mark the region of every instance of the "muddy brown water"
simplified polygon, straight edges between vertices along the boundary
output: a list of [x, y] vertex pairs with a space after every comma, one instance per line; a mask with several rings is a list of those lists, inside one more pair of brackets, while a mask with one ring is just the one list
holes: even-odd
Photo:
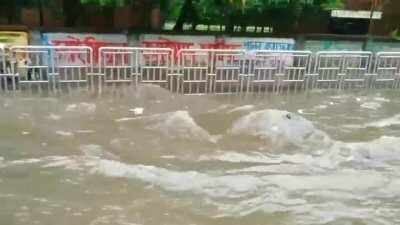
[[398, 90], [344, 91], [317, 91], [289, 95], [241, 96], [187, 96], [175, 95], [157, 87], [142, 87], [136, 91], [96, 96], [77, 91], [69, 95], [53, 97], [19, 95], [13, 96], [0, 95], [0, 224], [9, 225], [132, 225], [136, 224], [151, 225], [311, 225], [392, 225], [400, 223], [400, 99]]

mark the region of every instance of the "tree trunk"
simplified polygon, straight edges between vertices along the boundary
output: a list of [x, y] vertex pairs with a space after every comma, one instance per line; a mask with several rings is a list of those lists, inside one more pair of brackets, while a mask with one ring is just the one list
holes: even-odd
[[114, 27], [114, 7], [110, 6], [104, 6], [103, 8], [103, 12], [105, 16], [109, 19], [107, 19], [107, 23], [106, 26], [109, 27]]
[[150, 21], [151, 29], [154, 30], [160, 30], [161, 26], [161, 10], [159, 6], [155, 6], [157, 7], [153, 7], [151, 11]]
[[39, 19], [39, 23], [40, 27], [43, 27], [44, 23], [44, 16], [43, 7], [42, 0], [38, 0], [38, 5]]
[[21, 7], [19, 7], [21, 4], [21, 2], [17, 0], [7, 0], [6, 3], [6, 7], [5, 7], [7, 11], [7, 19], [9, 24], [15, 24], [20, 22], [20, 13]]
[[234, 12], [230, 12], [232, 13], [228, 14], [226, 22], [226, 28], [225, 32], [230, 34], [234, 32], [235, 22], [236, 16]]
[[81, 10], [80, 0], [63, 0], [63, 10], [65, 18], [65, 26], [68, 27], [72, 27], [76, 26], [78, 21]]
[[152, 6], [151, 1], [147, 0], [142, 0], [142, 7], [144, 11], [143, 13], [144, 17], [144, 26], [146, 30], [152, 29], [151, 28], [151, 16]]
[[195, 12], [192, 0], [185, 0], [185, 1], [181, 9], [179, 16], [173, 29], [175, 31], [182, 31], [184, 23], [188, 21], [189, 17], [192, 16], [192, 22], [193, 24], [197, 24], [196, 18], [197, 18], [196, 12]]
[[185, 21], [185, 17], [182, 14], [182, 12], [179, 16], [173, 29], [175, 31], [183, 31], [183, 25]]
[[186, 12], [188, 8], [189, 3], [190, 5], [191, 0], [185, 0], [184, 4], [182, 5], [180, 13], [173, 29], [175, 31], [182, 31], [183, 29], [183, 25], [186, 19]]

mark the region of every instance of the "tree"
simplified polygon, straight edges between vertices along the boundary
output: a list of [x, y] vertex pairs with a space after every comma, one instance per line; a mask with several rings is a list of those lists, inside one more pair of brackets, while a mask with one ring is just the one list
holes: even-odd
[[180, 11], [180, 13], [176, 21], [176, 23], [173, 29], [175, 31], [181, 31], [183, 30], [183, 26], [185, 22], [191, 22], [192, 24], [192, 28], [194, 29], [198, 22], [198, 17], [197, 12], [195, 8], [193, 0], [185, 0]]
[[282, 33], [294, 32], [298, 24], [299, 18], [304, 14], [305, 10], [323, 14], [324, 10], [344, 7], [343, 0], [184, 0], [179, 3], [174, 5], [180, 5], [180, 12], [175, 18], [177, 22], [175, 28], [176, 31], [181, 31], [184, 23], [192, 23], [194, 28], [197, 23], [214, 24], [224, 24], [227, 32], [232, 32], [235, 26], [241, 26], [243, 31], [247, 25], [252, 25], [267, 26], [272, 28], [275, 32]]
[[43, 27], [45, 18], [44, 17], [44, 12], [45, 8], [50, 10], [50, 12], [54, 14], [54, 16], [60, 15], [61, 13], [61, 11], [58, 6], [58, 1], [54, 0], [25, 0], [23, 5], [20, 7], [24, 7], [37, 9], [39, 18], [39, 26]]
[[[150, 21], [155, 18], [151, 18], [152, 12], [151, 14], [152, 10], [156, 9], [160, 9], [160, 10], [164, 15], [166, 12], [168, 7], [166, 7], [170, 4], [168, 0], [81, 0], [79, 1], [83, 4], [88, 4], [100, 6], [104, 9], [103, 13], [112, 13], [113, 11], [113, 7], [118, 7], [127, 6], [129, 5], [134, 6], [135, 4], [133, 3], [138, 3], [142, 6], [143, 14], [145, 15], [146, 19], [146, 27], [150, 27]], [[109, 15], [110, 18], [114, 17], [111, 15]], [[160, 19], [162, 18], [157, 18]]]
[[81, 12], [82, 14], [81, 0], [63, 0], [62, 2], [62, 6], [63, 12], [65, 19], [65, 26], [68, 27], [72, 27], [76, 26], [79, 19]]
[[79, 1], [83, 4], [91, 4], [103, 6], [123, 6], [127, 4], [129, 4], [134, 0], [81, 0]]
[[0, 0], [0, 11], [2, 15], [6, 15], [7, 20], [8, 24], [16, 24], [20, 22], [20, 19], [21, 9], [24, 4], [24, 1], [22, 0]]

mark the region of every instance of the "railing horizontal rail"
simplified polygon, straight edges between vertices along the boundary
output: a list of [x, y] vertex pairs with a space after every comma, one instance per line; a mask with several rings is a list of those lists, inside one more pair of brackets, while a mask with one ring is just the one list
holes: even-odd
[[58, 91], [82, 86], [95, 90], [101, 90], [103, 86], [136, 85], [143, 83], [157, 84], [173, 91], [185, 94], [204, 94], [213, 93], [217, 94], [234, 93], [260, 93], [268, 91], [278, 92], [307, 90], [314, 88], [334, 88], [338, 89], [359, 88], [400, 88], [400, 52], [379, 52], [375, 54], [367, 51], [322, 51], [314, 53], [310, 51], [287, 51], [257, 50], [247, 51], [240, 49], [182, 49], [177, 52], [169, 48], [119, 47], [101, 47], [98, 52], [94, 52], [92, 48], [85, 46], [16, 46], [6, 47], [0, 44], [0, 91], [12, 91], [30, 89]]

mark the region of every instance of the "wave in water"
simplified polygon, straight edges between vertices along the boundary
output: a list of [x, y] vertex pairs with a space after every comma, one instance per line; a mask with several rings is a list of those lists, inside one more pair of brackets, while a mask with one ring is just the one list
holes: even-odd
[[161, 133], [165, 137], [173, 139], [182, 139], [199, 141], [203, 141], [216, 142], [216, 138], [212, 136], [203, 128], [198, 125], [188, 111], [175, 111], [177, 112], [166, 113], [154, 116], [149, 117], [144, 119], [145, 123], [146, 123], [145, 128], [149, 130], [155, 131]]
[[323, 132], [315, 128], [311, 122], [296, 114], [285, 111], [273, 110], [263, 110], [261, 111], [252, 112], [238, 119], [232, 126], [228, 132], [230, 135], [241, 136], [253, 136], [272, 143], [277, 146], [280, 146], [288, 144], [301, 145], [308, 143], [308, 147], [313, 145], [310, 143], [327, 144], [329, 140], [328, 136]]

